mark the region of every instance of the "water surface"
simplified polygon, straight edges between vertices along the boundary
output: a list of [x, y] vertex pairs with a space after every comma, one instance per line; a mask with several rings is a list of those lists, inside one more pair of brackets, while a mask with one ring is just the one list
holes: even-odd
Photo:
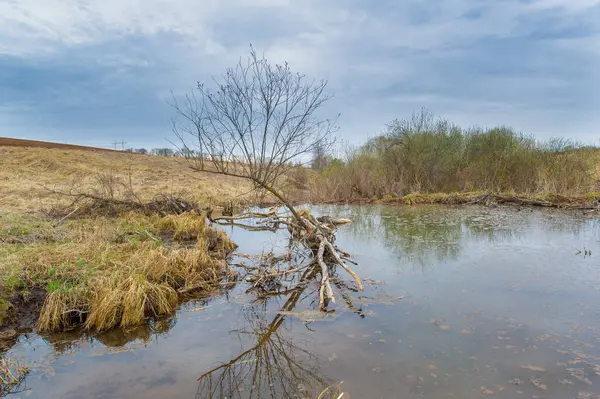
[[[350, 217], [354, 223], [339, 230], [336, 244], [353, 255], [358, 264], [352, 268], [365, 280], [365, 291], [357, 292], [351, 279], [340, 269], [335, 290], [337, 302], [327, 316], [312, 311], [318, 304], [318, 285], [310, 284], [270, 297], [248, 291], [249, 283], [240, 283], [219, 297], [187, 303], [173, 319], [126, 331], [113, 331], [97, 336], [82, 336], [76, 333], [45, 336], [23, 336], [10, 353], [36, 363], [16, 398], [161, 398], [278, 397], [316, 398], [325, 387], [338, 385], [346, 398], [594, 398], [600, 391], [600, 243], [600, 221], [589, 216], [559, 211], [511, 208], [443, 207], [330, 206], [314, 208], [313, 213]], [[285, 252], [288, 232], [253, 232], [226, 227], [242, 253]], [[237, 258], [235, 262], [251, 263], [249, 259]]]

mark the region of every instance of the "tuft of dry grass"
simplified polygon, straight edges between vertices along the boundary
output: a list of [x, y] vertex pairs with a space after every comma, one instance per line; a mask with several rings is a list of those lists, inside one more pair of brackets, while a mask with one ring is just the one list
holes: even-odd
[[29, 371], [29, 369], [18, 360], [8, 357], [0, 356], [0, 397], [4, 397], [15, 391], [25, 378]]
[[149, 281], [148, 277], [141, 274], [135, 274], [122, 277], [117, 273], [112, 275], [99, 278], [95, 283], [96, 287], [93, 291], [90, 303], [90, 311], [85, 324], [87, 329], [105, 330], [117, 326], [125, 327], [142, 324], [148, 316], [159, 317], [173, 313], [178, 301], [178, 295], [174, 288], [167, 283], [153, 282]]
[[9, 214], [0, 216], [0, 253], [0, 282], [4, 299], [8, 303], [13, 295], [26, 295], [28, 291], [38, 288], [44, 289], [46, 294], [40, 313], [37, 326], [39, 331], [56, 331], [83, 324], [87, 329], [104, 330], [119, 326], [129, 326], [142, 323], [147, 319], [172, 314], [178, 304], [179, 292], [192, 288], [208, 291], [216, 289], [224, 273], [225, 258], [237, 246], [222, 232], [206, 225], [204, 217], [196, 213], [187, 213], [162, 217], [155, 215], [150, 216], [131, 212], [119, 218], [95, 218], [70, 220], [56, 227], [42, 217]]
[[205, 230], [205, 219], [197, 217], [197, 215], [190, 213], [186, 213], [179, 215], [169, 215], [159, 220], [159, 226], [162, 231], [173, 231], [173, 238], [183, 240], [192, 240], [197, 238], [199, 234]]

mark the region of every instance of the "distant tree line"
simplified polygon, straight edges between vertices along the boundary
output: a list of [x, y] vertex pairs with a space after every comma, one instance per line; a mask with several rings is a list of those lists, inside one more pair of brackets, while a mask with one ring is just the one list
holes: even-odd
[[148, 154], [167, 157], [193, 157], [197, 156], [196, 152], [190, 149], [174, 150], [170, 148], [154, 148], [150, 149], [144, 148], [128, 148], [124, 150], [125, 152], [134, 153], [145, 155]]

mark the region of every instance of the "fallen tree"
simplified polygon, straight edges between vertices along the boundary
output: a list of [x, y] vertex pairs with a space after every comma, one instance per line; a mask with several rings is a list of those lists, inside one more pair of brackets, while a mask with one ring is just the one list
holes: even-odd
[[173, 96], [172, 104], [178, 117], [172, 124], [173, 131], [180, 143], [180, 152], [185, 155], [193, 170], [242, 178], [252, 182], [256, 190], [265, 191], [277, 198], [288, 211], [290, 215], [280, 215], [275, 213], [228, 216], [212, 220], [219, 222], [236, 223], [245, 219], [262, 219], [262, 227], [271, 229], [286, 226], [293, 240], [299, 242], [313, 253], [313, 266], [321, 270], [319, 308], [324, 309], [329, 301], [335, 301], [330, 281], [331, 268], [338, 265], [348, 272], [362, 291], [362, 283], [356, 274], [348, 267], [343, 258], [348, 255], [334, 247], [336, 224], [329, 220], [316, 220], [308, 211], [297, 211], [277, 188], [285, 178], [286, 172], [300, 164], [311, 163], [310, 157], [317, 149], [322, 150], [330, 144], [330, 136], [336, 128], [335, 120], [321, 119], [317, 115], [330, 96], [325, 92], [327, 81], [308, 81], [305, 76], [292, 72], [288, 64], [272, 65], [264, 57], [260, 58], [252, 48], [247, 62], [240, 61], [235, 68], [229, 68], [223, 76], [214, 79], [215, 89], [211, 90], [199, 82], [197, 89], [180, 100]]
[[528, 198], [516, 196], [510, 196], [491, 193], [488, 193], [477, 196], [465, 204], [469, 205], [474, 204], [482, 204], [489, 205], [494, 203], [501, 204], [513, 204], [519, 206], [529, 206], [551, 208], [590, 210], [600, 210], [600, 205], [597, 200], [592, 202], [582, 203], [577, 203], [574, 199], [557, 195], [553, 201], [544, 199]]
[[591, 193], [585, 196], [566, 196], [555, 194], [548, 194], [528, 195], [524, 194], [514, 195], [508, 195], [490, 192], [485, 193], [473, 192], [453, 192], [451, 193], [415, 193], [397, 197], [371, 198], [357, 198], [349, 200], [321, 201], [320, 204], [381, 204], [416, 205], [438, 204], [447, 205], [478, 205], [494, 206], [500, 204], [519, 206], [523, 206], [553, 208], [589, 211], [593, 212], [600, 211], [600, 196], [594, 193]]
[[[292, 239], [300, 243], [311, 251], [313, 256], [313, 261], [303, 267], [274, 273], [260, 274], [253, 278], [260, 281], [265, 278], [273, 278], [293, 272], [298, 272], [309, 266], [317, 267], [321, 273], [319, 297], [319, 308], [325, 310], [329, 301], [335, 303], [335, 298], [330, 280], [331, 268], [340, 265], [354, 280], [358, 289], [363, 291], [363, 284], [357, 274], [345, 262], [354, 263], [349, 257], [351, 255], [333, 245], [335, 238], [335, 232], [338, 225], [350, 223], [349, 219], [326, 217], [315, 218], [308, 210], [303, 209], [297, 212], [299, 219], [292, 216], [281, 215], [274, 212], [268, 213], [260, 213], [252, 212], [237, 216], [210, 218], [211, 222], [229, 225], [233, 224], [251, 230], [258, 229], [271, 230], [286, 227], [290, 234]], [[244, 225], [237, 222], [238, 220], [256, 219], [259, 226]]]

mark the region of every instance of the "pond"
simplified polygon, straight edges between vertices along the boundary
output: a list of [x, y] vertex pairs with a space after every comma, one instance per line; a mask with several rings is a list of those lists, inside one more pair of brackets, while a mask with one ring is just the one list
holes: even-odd
[[[237, 397], [316, 398], [325, 387], [332, 386], [321, 398], [338, 397], [337, 388], [344, 398], [600, 398], [600, 387], [600, 243], [600, 221], [580, 213], [508, 207], [493, 208], [475, 207], [317, 206], [312, 212], [350, 218], [354, 222], [339, 229], [336, 243], [359, 264], [352, 268], [364, 279], [365, 291], [356, 292], [352, 279], [341, 269], [334, 287], [337, 303], [327, 315], [312, 310], [318, 306], [318, 287], [315, 282], [276, 296], [263, 297], [247, 290], [250, 283], [239, 283], [218, 297], [186, 303], [173, 319], [126, 331], [115, 330], [95, 337], [72, 334], [22, 336], [9, 353], [33, 361], [32, 371], [13, 398], [204, 398]], [[225, 226], [242, 253], [285, 252], [287, 232], [253, 232]], [[237, 257], [235, 263], [250, 261]]]

